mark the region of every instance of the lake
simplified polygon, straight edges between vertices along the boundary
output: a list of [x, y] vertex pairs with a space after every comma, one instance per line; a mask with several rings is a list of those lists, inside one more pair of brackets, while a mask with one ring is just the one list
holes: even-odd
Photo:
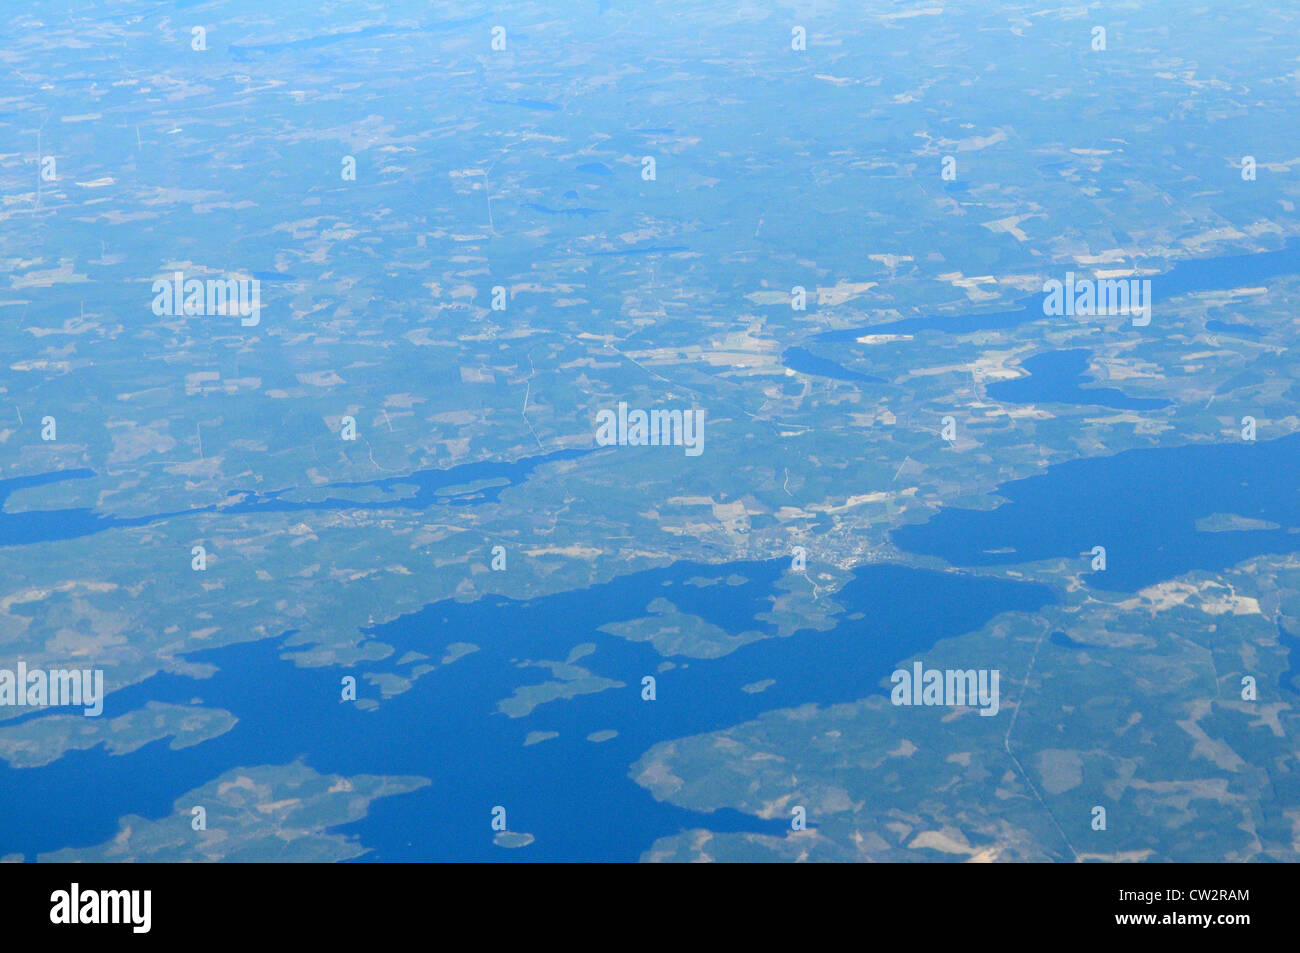
[[[370, 816], [342, 829], [373, 849], [365, 860], [635, 860], [657, 838], [694, 826], [779, 833], [789, 821], [766, 821], [732, 812], [703, 815], [659, 803], [627, 776], [629, 766], [657, 741], [722, 728], [783, 706], [845, 702], [876, 693], [900, 660], [945, 638], [972, 631], [1002, 611], [1032, 612], [1055, 600], [1047, 587], [885, 565], [864, 567], [835, 598], [847, 608], [834, 630], [759, 640], [714, 661], [679, 659], [677, 668], [658, 673], [662, 657], [649, 646], [598, 631], [606, 623], [639, 617], [656, 596], [735, 634], [748, 629], [775, 630], [753, 616], [769, 609], [775, 583], [788, 571], [788, 560], [710, 565], [684, 563], [625, 576], [589, 589], [524, 601], [491, 596], [471, 603], [442, 602], [373, 629], [370, 635], [397, 648], [393, 659], [415, 650], [439, 659], [448, 643], [471, 640], [482, 649], [421, 677], [411, 690], [368, 712], [338, 701], [341, 675], [356, 674], [360, 696], [378, 697], [359, 669], [299, 668], [282, 659], [276, 639], [247, 643], [187, 656], [220, 666], [208, 681], [163, 674], [108, 697], [105, 718], [156, 700], [187, 703], [194, 697], [237, 714], [240, 722], [224, 736], [175, 752], [162, 739], [126, 756], [110, 756], [101, 749], [73, 752], [45, 767], [19, 770], [0, 766], [0, 802], [7, 804], [0, 849], [28, 854], [108, 840], [122, 815], [168, 816], [175, 798], [235, 766], [303, 760], [320, 772], [421, 775], [434, 779], [426, 789], [373, 802]], [[576, 663], [627, 686], [543, 704], [527, 717], [510, 719], [496, 708], [518, 685], [549, 681], [548, 670], [517, 667], [520, 660], [564, 660], [579, 643], [595, 643], [596, 651]], [[535, 834], [536, 843], [518, 851], [496, 847], [491, 840], [490, 809], [505, 805], [511, 830]], [[641, 700], [641, 677], [657, 675], [657, 701]], [[528, 731], [559, 731], [559, 738], [523, 747]], [[742, 576], [743, 584], [688, 585], [696, 577], [723, 579]], [[590, 733], [613, 729], [619, 735], [600, 744], [585, 740]], [[741, 687], [769, 677], [776, 683], [759, 694]], [[971, 667], [997, 667], [998, 659], [971, 658]]]

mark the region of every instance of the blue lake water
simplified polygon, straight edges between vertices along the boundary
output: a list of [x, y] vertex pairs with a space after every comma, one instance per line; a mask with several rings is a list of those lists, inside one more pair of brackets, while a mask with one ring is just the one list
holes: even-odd
[[0, 480], [0, 546], [20, 545], [29, 543], [79, 538], [112, 528], [144, 525], [176, 514], [164, 514], [135, 518], [125, 518], [101, 515], [88, 508], [74, 508], [13, 512], [5, 511], [4, 504], [15, 491], [66, 481], [91, 478], [96, 475], [93, 470], [81, 468]]
[[1071, 638], [1063, 632], [1058, 630], [1051, 633], [1049, 640], [1052, 644], [1064, 648], [1093, 651], [1097, 650], [1106, 651], [1105, 647], [1099, 647], [1080, 642]]
[[[1167, 272], [1151, 277], [1154, 300], [1155, 323], [1161, 311], [1161, 302], [1185, 294], [1202, 291], [1240, 287], [1265, 282], [1275, 276], [1300, 272], [1300, 239], [1290, 238], [1281, 249], [1258, 253], [1179, 261]], [[954, 334], [961, 334], [984, 330], [1001, 330], [1043, 317], [1042, 305], [1045, 295], [1037, 292], [1005, 310], [944, 316], [927, 316], [822, 333], [815, 336], [814, 341], [830, 344], [850, 344], [865, 334], [915, 334], [932, 331]], [[1086, 273], [1084, 269], [1077, 269], [1081, 276]], [[1060, 320], [1082, 320], [1075, 318], [1060, 318]], [[1062, 268], [1060, 278], [1067, 269]]]
[[[684, 563], [620, 578], [582, 591], [525, 601], [492, 597], [472, 603], [443, 602], [374, 629], [371, 636], [396, 648], [390, 659], [349, 672], [390, 671], [408, 650], [438, 658], [451, 642], [472, 641], [483, 649], [427, 675], [371, 713], [338, 702], [340, 668], [301, 669], [280, 656], [295, 650], [274, 639], [191, 655], [220, 669], [210, 680], [163, 675], [109, 696], [105, 718], [136, 709], [151, 699], [187, 704], [194, 697], [236, 713], [240, 723], [225, 736], [176, 752], [163, 739], [126, 756], [79, 750], [44, 768], [16, 770], [0, 764], [0, 851], [27, 854], [99, 843], [113, 836], [122, 815], [171, 816], [174, 799], [232, 768], [300, 759], [321, 772], [420, 775], [434, 779], [427, 789], [374, 802], [369, 817], [340, 829], [371, 849], [365, 860], [634, 860], [654, 839], [690, 827], [777, 832], [787, 829], [785, 818], [767, 822], [733, 812], [701, 815], [659, 803], [627, 777], [628, 766], [656, 742], [732, 725], [779, 707], [852, 701], [877, 691], [896, 663], [944, 638], [972, 631], [1003, 610], [1034, 611], [1053, 600], [1047, 588], [887, 565], [864, 567], [835, 598], [846, 610], [833, 630], [762, 640], [714, 661], [690, 661], [662, 674], [653, 648], [596, 631], [601, 624], [634, 618], [658, 595], [732, 633], [770, 627], [758, 621], [788, 564], [783, 561], [708, 566]], [[1076, 557], [1083, 568], [1093, 545], [1107, 546], [1108, 570], [1085, 579], [1100, 588], [1129, 591], [1194, 569], [1217, 571], [1254, 555], [1300, 549], [1300, 475], [1300, 434], [1275, 440], [1144, 450], [1067, 463], [998, 489], [1010, 501], [991, 511], [942, 510], [927, 523], [895, 530], [894, 541], [904, 550], [938, 556], [957, 566], [997, 565], [1057, 557]], [[529, 478], [537, 466], [593, 452], [572, 449], [509, 463], [486, 462], [310, 490], [323, 499], [297, 499], [298, 489], [234, 492], [221, 512], [474, 506]], [[545, 704], [523, 719], [510, 719], [496, 709], [518, 686], [550, 680], [549, 670], [518, 665], [525, 659], [562, 661], [582, 641], [598, 649], [576, 663], [627, 687]], [[1084, 353], [1064, 350], [1026, 360], [1030, 376], [999, 398], [1132, 407], [1134, 399], [1110, 388], [1080, 387]], [[206, 508], [123, 519], [82, 508], [19, 513], [0, 511], [0, 546], [74, 537], [217, 509]], [[1162, 279], [1162, 289], [1231, 286], [1295, 268], [1296, 244], [1279, 253], [1177, 267]], [[537, 843], [513, 852], [492, 845], [488, 813], [496, 803], [508, 807], [511, 830], [534, 833]], [[1209, 533], [1195, 530], [1197, 518], [1229, 512], [1282, 524], [1282, 529]], [[0, 503], [19, 490], [95, 475], [87, 469], [0, 480]], [[688, 578], [744, 575], [744, 585], [690, 586]], [[644, 674], [657, 674], [659, 699], [643, 703], [638, 687]], [[869, 379], [828, 361], [804, 372]], [[1036, 306], [970, 320], [1027, 320]], [[524, 748], [524, 736], [534, 730], [559, 731], [559, 737]], [[390, 497], [362, 503], [346, 497], [358, 489], [378, 489]], [[740, 686], [770, 677], [777, 681], [767, 691], [749, 695]], [[620, 732], [611, 742], [588, 743], [586, 735], [609, 728]], [[970, 667], [996, 667], [1000, 660], [970, 658]], [[786, 358], [824, 360], [799, 348]], [[359, 677], [362, 696], [379, 693]], [[1080, 647], [1058, 632], [1054, 644]], [[671, 250], [647, 247], [611, 255]]]
[[805, 374], [824, 377], [847, 382], [872, 383], [884, 383], [881, 378], [862, 374], [846, 368], [834, 361], [817, 355], [801, 347], [794, 346], [786, 349], [781, 356], [781, 363], [794, 371]]
[[[3, 507], [9, 496], [17, 490], [70, 480], [95, 477], [94, 471], [82, 468], [0, 480], [0, 547], [78, 538], [111, 529], [145, 525], [167, 519], [217, 512], [241, 513], [355, 509], [424, 509], [435, 504], [462, 506], [497, 500], [503, 489], [523, 483], [539, 465], [578, 458], [597, 451], [570, 449], [509, 462], [483, 461], [440, 469], [426, 469], [399, 476], [365, 481], [330, 484], [312, 491], [376, 488], [389, 493], [402, 490], [412, 491], [392, 499], [367, 501], [363, 504], [344, 498], [293, 500], [300, 487], [273, 491], [231, 491], [225, 504], [127, 518], [100, 514], [87, 508], [8, 512]], [[459, 492], [438, 492], [481, 481], [501, 481], [491, 485], [471, 487]]]
[[[1178, 261], [1167, 273], [1152, 277], [1154, 307], [1158, 310], [1162, 300], [1193, 292], [1236, 287], [1262, 282], [1278, 275], [1300, 272], [1300, 240], [1290, 238], [1282, 248], [1271, 252]], [[1007, 310], [902, 319], [885, 323], [819, 333], [811, 339], [815, 344], [853, 345], [859, 337], [869, 334], [915, 335], [927, 332], [962, 334], [1011, 328], [1043, 317], [1044, 294], [1039, 293], [1017, 302]], [[1052, 400], [1059, 403], [1074, 403], [1137, 409], [1157, 407], [1153, 404], [1132, 403], [1141, 399], [1125, 398], [1120, 392], [1076, 389], [1075, 397], [1092, 399], [1011, 396], [1015, 394], [1047, 393], [1039, 388], [1049, 386], [1054, 393], [1067, 394], [1043, 375], [1037, 380], [1005, 382], [990, 386], [990, 395], [1001, 400]], [[782, 363], [794, 371], [846, 381], [880, 382], [880, 378], [857, 373], [834, 361], [817, 355], [801, 347], [790, 347], [782, 354]], [[1213, 320], [1207, 323], [1207, 330], [1258, 338], [1259, 332], [1247, 326]], [[1051, 361], [1061, 360], [1063, 370], [1068, 370], [1069, 358], [1045, 359], [1039, 370], [1052, 371]], [[1105, 403], [1099, 396], [1128, 403]], [[1001, 388], [1006, 397], [994, 392], [993, 387]]]
[[1263, 337], [1264, 332], [1250, 325], [1238, 322], [1226, 322], [1219, 320], [1207, 320], [1206, 329], [1211, 332], [1237, 336], [1254, 340]]
[[1100, 406], [1119, 409], [1157, 409], [1169, 406], [1171, 402], [1163, 399], [1130, 397], [1118, 389], [1080, 385], [1091, 381], [1087, 374], [1089, 352], [1083, 348], [1045, 352], [1026, 359], [1021, 363], [1030, 376], [992, 383], [987, 386], [987, 395], [996, 401], [1021, 403], [1040, 402]]
[[[105, 718], [156, 700], [184, 703], [197, 696], [240, 717], [232, 732], [189, 749], [171, 751], [164, 739], [123, 757], [97, 750], [71, 753], [47, 767], [18, 770], [0, 766], [0, 800], [7, 808], [0, 830], [0, 851], [28, 854], [109, 840], [121, 815], [173, 816], [180, 831], [188, 830], [188, 817], [171, 813], [175, 798], [233, 767], [302, 760], [321, 772], [422, 775], [434, 779], [429, 788], [373, 802], [370, 817], [340, 828], [374, 849], [365, 860], [635, 860], [656, 838], [695, 826], [776, 833], [788, 828], [788, 818], [765, 821], [730, 811], [703, 815], [659, 803], [627, 776], [629, 766], [655, 742], [728, 726], [770, 709], [812, 702], [827, 704], [856, 700], [878, 691], [897, 661], [944, 638], [976, 629], [1002, 610], [1035, 611], [1055, 599], [1046, 587], [880, 564], [861, 569], [835, 598], [847, 608], [835, 629], [753, 642], [718, 660], [695, 660], [658, 674], [661, 657], [650, 646], [596, 631], [601, 624], [640, 616], [646, 603], [658, 596], [731, 632], [773, 629], [753, 616], [769, 609], [773, 585], [789, 567], [785, 560], [712, 566], [683, 563], [631, 575], [585, 590], [525, 601], [493, 597], [470, 603], [442, 602], [372, 630], [372, 636], [396, 647], [393, 660], [414, 649], [439, 660], [448, 643], [473, 640], [482, 650], [435, 670], [370, 713], [338, 701], [342, 668], [301, 669], [279, 657], [283, 648], [268, 639], [188, 656], [220, 667], [209, 681], [164, 674], [109, 696]], [[527, 717], [512, 720], [495, 709], [517, 686], [551, 680], [549, 669], [517, 667], [525, 659], [563, 660], [583, 641], [598, 649], [576, 663], [627, 687], [544, 704]], [[512, 852], [491, 843], [490, 810], [505, 805], [511, 830], [535, 834], [535, 844]], [[732, 572], [747, 579], [743, 585], [687, 586], [692, 576], [725, 577]], [[639, 680], [648, 673], [658, 677], [658, 700], [642, 701]], [[558, 730], [560, 737], [523, 748], [524, 735], [531, 730]], [[777, 681], [763, 693], [745, 693], [740, 687], [767, 677]], [[588, 733], [617, 729], [617, 738], [599, 744], [585, 740]], [[358, 667], [359, 695], [378, 698]], [[971, 667], [997, 667], [998, 659], [970, 658]]]
[[562, 208], [552, 208], [536, 203], [523, 203], [522, 207], [549, 215], [572, 216], [578, 216], [584, 219], [596, 214], [603, 214], [604, 210], [584, 207]]
[[[1300, 550], [1300, 534], [1286, 531], [1300, 525], [1300, 433], [1275, 440], [1134, 450], [1107, 457], [1070, 461], [1050, 468], [1045, 474], [1004, 484], [996, 492], [1010, 501], [992, 510], [943, 509], [927, 523], [902, 527], [892, 533], [894, 544], [907, 551], [940, 557], [957, 566], [981, 566], [1018, 563], [1061, 557], [1076, 557], [1082, 567], [1091, 563], [1086, 553], [1099, 544], [1107, 549], [1107, 570], [1084, 578], [1100, 589], [1129, 591], [1194, 570], [1219, 571], [1257, 554]], [[1220, 532], [1198, 532], [1195, 521], [1216, 513], [1230, 513], [1280, 524], [1281, 529]]]
[[512, 100], [486, 99], [486, 102], [497, 105], [509, 105], [537, 111], [554, 112], [561, 111], [562, 107], [556, 104], [544, 101], [524, 98], [519, 98]]
[[[1054, 599], [1045, 587], [888, 565], [864, 566], [835, 598], [845, 609], [834, 630], [761, 640], [716, 660], [694, 660], [659, 674], [660, 656], [649, 646], [596, 631], [602, 624], [639, 617], [656, 596], [731, 633], [774, 630], [754, 617], [767, 609], [788, 563], [782, 560], [709, 566], [688, 563], [632, 574], [586, 590], [524, 601], [493, 597], [470, 603], [442, 602], [373, 629], [369, 634], [397, 650], [386, 662], [349, 669], [300, 669], [280, 656], [296, 650], [270, 639], [191, 655], [220, 667], [211, 680], [162, 675], [108, 696], [106, 718], [135, 709], [152, 699], [186, 704], [195, 697], [240, 717], [232, 732], [189, 749], [171, 752], [165, 739], [124, 757], [84, 750], [37, 770], [0, 767], [0, 851], [27, 854], [103, 842], [114, 835], [121, 815], [171, 816], [173, 800], [231, 768], [301, 759], [321, 772], [419, 775], [434, 779], [424, 790], [374, 802], [369, 817], [339, 829], [373, 850], [363, 859], [634, 860], [655, 838], [700, 825], [716, 830], [781, 831], [786, 819], [763, 821], [733, 812], [702, 815], [658, 803], [627, 776], [628, 767], [655, 742], [732, 725], [779, 707], [855, 700], [876, 692], [899, 660], [925, 651], [934, 641], [974, 630], [1003, 610], [1036, 611]], [[929, 523], [898, 529], [893, 539], [904, 549], [938, 555], [957, 565], [986, 565], [1062, 556], [1079, 558], [1097, 543], [1108, 547], [1108, 571], [1089, 580], [1106, 589], [1129, 590], [1194, 569], [1218, 570], [1259, 553], [1294, 551], [1300, 538], [1284, 528], [1300, 525], [1300, 434], [1272, 441], [1140, 450], [1053, 466], [1044, 475], [1003, 485], [998, 493], [1012, 501], [990, 511], [942, 510]], [[511, 720], [496, 709], [517, 687], [551, 680], [549, 669], [518, 666], [524, 659], [563, 661], [583, 641], [598, 647], [577, 664], [626, 687], [544, 704], [527, 717]], [[474, 641], [482, 650], [425, 675], [409, 690], [368, 713], [337, 701], [341, 674], [357, 674], [362, 696], [379, 695], [360, 675], [394, 670], [396, 659], [413, 650], [439, 660], [448, 643]], [[1220, 511], [1281, 523], [1282, 530], [1201, 533], [1195, 519]], [[505, 805], [512, 830], [533, 833], [536, 843], [512, 852], [492, 845], [489, 811]], [[658, 701], [642, 702], [638, 686], [645, 673], [658, 677]], [[744, 585], [688, 586], [691, 577], [722, 578], [735, 572]], [[406, 477], [375, 483], [416, 486], [420, 500], [432, 499], [423, 482]], [[527, 732], [558, 731], [560, 737], [524, 748]], [[776, 680], [765, 692], [748, 694], [740, 686], [770, 677]], [[611, 742], [589, 743], [586, 735], [609, 728], [620, 732]], [[1001, 660], [970, 657], [964, 665], [996, 668]], [[266, 507], [280, 501], [270, 493], [246, 504]], [[44, 479], [8, 482], [0, 493]]]

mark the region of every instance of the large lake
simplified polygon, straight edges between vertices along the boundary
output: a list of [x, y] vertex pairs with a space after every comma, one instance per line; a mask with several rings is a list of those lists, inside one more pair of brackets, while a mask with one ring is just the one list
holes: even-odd
[[[1074, 558], [1082, 568], [1090, 563], [1089, 551], [1099, 544], [1107, 549], [1107, 570], [1085, 577], [1097, 589], [1131, 591], [1193, 570], [1218, 571], [1260, 553], [1284, 553], [1300, 549], [1300, 533], [1287, 531], [1300, 526], [1300, 433], [1275, 440], [1133, 450], [1112, 456], [1071, 461], [1049, 468], [1045, 474], [1000, 485], [996, 494], [1010, 501], [991, 510], [944, 509], [926, 523], [902, 527], [891, 534], [894, 542], [904, 550], [940, 557], [957, 566], [1006, 565], [1061, 557]], [[1210, 532], [1198, 530], [1196, 521], [1220, 513], [1276, 524], [1278, 528]]]
[[[230, 709], [240, 721], [227, 735], [176, 752], [161, 740], [125, 756], [78, 750], [45, 767], [16, 770], [0, 764], [0, 853], [36, 853], [108, 841], [123, 815], [171, 816], [173, 800], [232, 768], [303, 760], [321, 773], [411, 774], [433, 778], [429, 788], [374, 802], [369, 817], [341, 829], [371, 849], [365, 860], [635, 860], [655, 839], [691, 827], [779, 832], [785, 819], [767, 822], [728, 811], [705, 816], [659, 803], [627, 777], [628, 766], [657, 741], [723, 728], [782, 706], [850, 701], [878, 692], [897, 662], [944, 639], [975, 630], [1003, 611], [1033, 612], [1054, 601], [1047, 587], [891, 565], [864, 566], [834, 598], [844, 608], [834, 629], [759, 640], [716, 660], [684, 660], [660, 673], [661, 657], [650, 646], [598, 631], [603, 624], [640, 618], [657, 597], [732, 634], [776, 631], [758, 618], [791, 580], [787, 560], [709, 565], [685, 563], [629, 575], [588, 589], [524, 601], [493, 597], [470, 603], [442, 602], [374, 629], [368, 634], [397, 649], [388, 662], [355, 669], [363, 697], [379, 695], [361, 676], [367, 670], [392, 671], [392, 661], [413, 650], [438, 660], [452, 642], [473, 642], [482, 649], [434, 671], [371, 712], [338, 702], [341, 668], [302, 669], [281, 658], [281, 640], [264, 640], [191, 655], [220, 668], [208, 681], [164, 674], [109, 696], [104, 717], [113, 717], [156, 700]], [[927, 523], [897, 529], [893, 540], [904, 550], [940, 557], [959, 568], [1066, 557], [1085, 570], [1093, 545], [1107, 547], [1108, 569], [1085, 577], [1098, 588], [1128, 591], [1195, 569], [1216, 571], [1258, 554], [1300, 550], [1300, 455], [1299, 434], [1278, 439], [1141, 450], [1064, 463], [997, 489], [1006, 502], [991, 510], [943, 509]], [[244, 512], [304, 508], [471, 506], [526, 478], [541, 463], [584, 450], [504, 464], [482, 464], [336, 488], [322, 500], [294, 501], [292, 493], [246, 494], [234, 505]], [[582, 642], [596, 647], [576, 664], [626, 686], [544, 703], [526, 717], [510, 719], [496, 707], [519, 687], [551, 680], [550, 671], [520, 662], [565, 659]], [[77, 536], [169, 515], [118, 521], [83, 509], [0, 515], [0, 541], [9, 545]], [[535, 844], [511, 851], [492, 844], [489, 811], [506, 805], [511, 829], [536, 835]], [[1205, 532], [1196, 521], [1224, 513], [1277, 524], [1277, 528]], [[4, 481], [0, 494], [90, 474], [87, 470]], [[376, 487], [395, 496], [366, 504], [344, 498], [352, 486]], [[639, 680], [648, 673], [658, 677], [658, 700], [641, 701]], [[498, 485], [446, 497], [434, 490], [487, 480]], [[524, 747], [531, 731], [559, 732], [555, 738]], [[998, 667], [1000, 659], [969, 658], [969, 667]], [[741, 688], [768, 678], [775, 682], [757, 694]], [[617, 736], [597, 744], [586, 736], [611, 729]]]
[[[716, 660], [684, 660], [667, 672], [652, 647], [599, 631], [603, 624], [642, 617], [656, 597], [731, 633], [776, 630], [755, 618], [768, 610], [790, 568], [785, 560], [709, 565], [687, 563], [636, 573], [588, 589], [524, 601], [493, 597], [470, 603], [443, 602], [375, 628], [370, 634], [403, 654], [415, 650], [438, 660], [451, 642], [474, 642], [481, 650], [435, 670], [370, 713], [338, 701], [340, 668], [301, 669], [281, 658], [281, 640], [265, 640], [192, 655], [220, 667], [209, 681], [163, 674], [108, 697], [106, 718], [157, 700], [188, 704], [193, 698], [234, 712], [240, 721], [229, 734], [176, 752], [163, 739], [124, 757], [78, 750], [43, 768], [0, 768], [0, 851], [27, 854], [109, 840], [123, 815], [170, 816], [174, 799], [234, 767], [302, 760], [320, 772], [419, 775], [434, 779], [426, 789], [374, 802], [369, 818], [343, 828], [372, 850], [364, 859], [634, 860], [657, 838], [697, 825], [719, 830], [781, 830], [785, 820], [765, 822], [729, 811], [705, 816], [658, 803], [627, 776], [628, 766], [656, 742], [740, 723], [767, 710], [812, 702], [831, 705], [877, 693], [897, 662], [943, 639], [975, 630], [1002, 611], [1034, 612], [1054, 600], [1046, 587], [891, 565], [864, 566], [834, 598], [844, 607], [833, 630], [759, 640]], [[1063, 464], [997, 490], [1008, 502], [988, 511], [945, 509], [927, 523], [898, 529], [893, 538], [904, 549], [942, 557], [957, 566], [985, 566], [1067, 556], [1085, 568], [1092, 545], [1107, 546], [1109, 567], [1089, 584], [1126, 591], [1194, 569], [1218, 570], [1260, 553], [1300, 549], [1300, 464], [1300, 434], [1273, 440], [1133, 451]], [[527, 660], [563, 661], [582, 642], [597, 647], [577, 664], [626, 686], [542, 704], [526, 717], [511, 719], [496, 709], [517, 687], [551, 680], [550, 670], [518, 664]], [[533, 833], [537, 842], [513, 852], [493, 845], [488, 813], [498, 803], [507, 807], [511, 830]], [[1195, 521], [1219, 512], [1274, 522], [1278, 528], [1202, 533]], [[639, 680], [648, 673], [658, 676], [658, 700], [641, 701]], [[559, 737], [524, 747], [530, 731], [555, 731]], [[741, 689], [766, 678], [776, 681], [760, 694]], [[998, 667], [1000, 659], [969, 658], [969, 667]], [[595, 743], [587, 735], [617, 730], [614, 739]], [[360, 677], [361, 695], [378, 696]]]
[[[341, 668], [301, 669], [282, 659], [277, 641], [248, 643], [190, 656], [221, 668], [210, 681], [164, 674], [108, 697], [105, 718], [156, 700], [186, 703], [194, 697], [236, 713], [240, 721], [228, 734], [176, 752], [163, 739], [126, 756], [79, 750], [41, 769], [0, 768], [0, 801], [6, 805], [0, 849], [32, 855], [68, 845], [91, 845], [113, 837], [121, 815], [168, 816], [175, 798], [236, 766], [283, 763], [300, 757], [319, 772], [422, 775], [434, 779], [431, 787], [373, 803], [370, 817], [344, 828], [373, 850], [366, 860], [634, 860], [657, 838], [691, 827], [778, 832], [787, 824], [726, 812], [704, 816], [657, 802], [627, 776], [629, 766], [655, 742], [728, 726], [780, 706], [851, 701], [878, 691], [897, 661], [942, 639], [973, 630], [1004, 610], [1034, 611], [1054, 600], [1048, 588], [881, 564], [862, 569], [835, 598], [847, 608], [834, 629], [753, 642], [715, 661], [690, 660], [660, 674], [661, 657], [649, 646], [597, 631], [602, 624], [641, 616], [650, 600], [660, 597], [731, 632], [774, 629], [753, 617], [770, 609], [774, 585], [789, 569], [786, 560], [709, 566], [686, 563], [630, 575], [587, 590], [525, 601], [493, 597], [471, 603], [443, 602], [374, 629], [373, 636], [396, 647], [396, 658], [413, 649], [439, 659], [447, 644], [472, 640], [482, 650], [440, 667], [370, 713], [338, 701]], [[549, 670], [517, 666], [523, 660], [565, 660], [573, 646], [594, 642], [597, 650], [576, 663], [627, 686], [543, 704], [527, 717], [512, 719], [496, 710], [518, 685], [548, 681]], [[491, 842], [490, 810], [505, 805], [511, 829], [534, 834], [537, 842], [521, 850], [502, 849]], [[642, 701], [639, 682], [646, 673], [658, 676], [658, 700]], [[525, 735], [534, 730], [559, 731], [559, 737], [524, 747]], [[733, 575], [744, 578], [702, 587], [687, 580]], [[760, 694], [742, 691], [742, 686], [768, 678], [776, 682]], [[613, 729], [618, 736], [600, 743], [585, 740], [589, 734]], [[998, 659], [971, 659], [971, 667], [997, 667]], [[359, 677], [362, 696], [378, 693]]]
[[[1151, 276], [1153, 299], [1153, 326], [1170, 319], [1168, 308], [1161, 303], [1187, 293], [1265, 284], [1273, 277], [1300, 272], [1300, 239], [1291, 238], [1279, 250], [1257, 253], [1178, 261], [1167, 273]], [[855, 345], [858, 338], [867, 335], [916, 335], [928, 333], [955, 335], [1012, 328], [1043, 317], [1044, 294], [1037, 293], [1020, 300], [1004, 310], [971, 312], [953, 315], [930, 315], [819, 333], [808, 343], [834, 353]], [[782, 354], [781, 364], [799, 373], [859, 384], [884, 383], [880, 378], [849, 369], [837, 361], [804, 347], [790, 347]], [[1255, 339], [1262, 333], [1248, 325], [1215, 320], [1207, 321], [1208, 331]], [[1032, 398], [1067, 403], [1101, 403], [1095, 400], [1076, 399], [1081, 394], [1071, 392]], [[1059, 318], [1063, 321], [1095, 320], [1099, 319]]]

